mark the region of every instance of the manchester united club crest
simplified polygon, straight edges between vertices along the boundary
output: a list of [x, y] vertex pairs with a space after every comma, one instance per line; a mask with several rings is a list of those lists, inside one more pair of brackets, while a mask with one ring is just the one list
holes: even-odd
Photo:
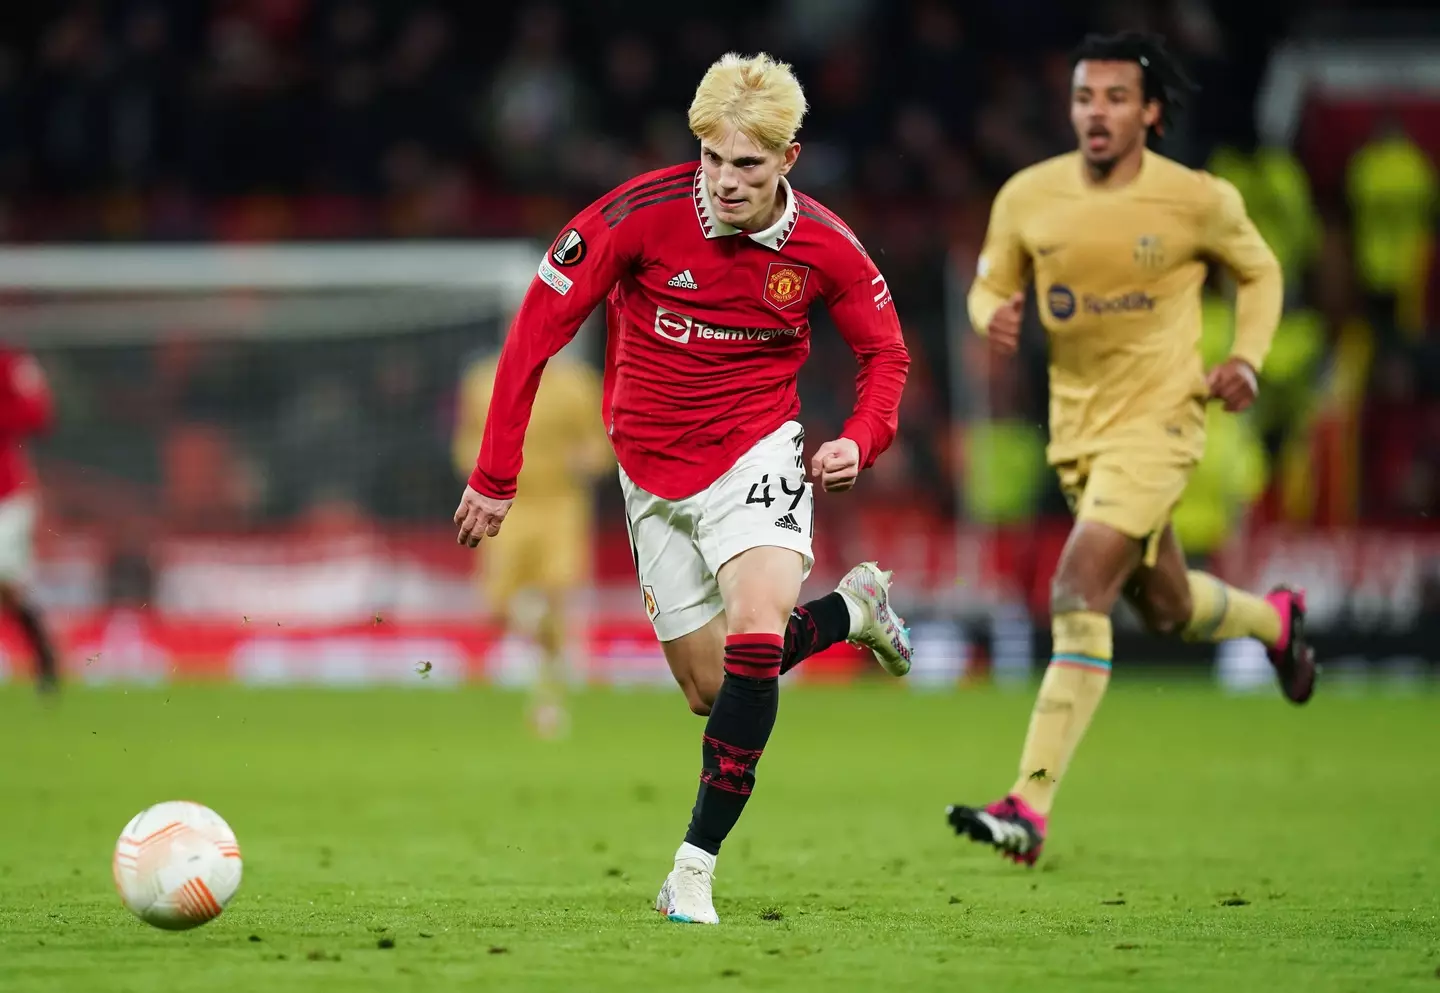
[[1163, 246], [1159, 237], [1155, 235], [1142, 235], [1137, 240], [1134, 252], [1134, 261], [1143, 268], [1152, 269], [1158, 269], [1163, 267], [1165, 260]]
[[648, 585], [643, 585], [642, 590], [645, 609], [648, 617], [653, 620], [658, 615], [658, 607], [652, 587]]
[[810, 270], [808, 266], [801, 266], [784, 263], [772, 263], [768, 266], [763, 298], [778, 310], [783, 310], [801, 300]]

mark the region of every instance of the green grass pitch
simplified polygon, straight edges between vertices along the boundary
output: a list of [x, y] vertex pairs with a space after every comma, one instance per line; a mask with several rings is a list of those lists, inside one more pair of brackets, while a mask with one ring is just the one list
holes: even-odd
[[[1029, 695], [988, 691], [917, 694], [892, 683], [845, 689], [787, 687], [753, 801], [718, 863], [719, 929], [669, 924], [649, 909], [689, 817], [703, 728], [676, 692], [590, 692], [577, 699], [574, 734], [565, 743], [537, 744], [525, 732], [522, 695], [491, 690], [378, 691], [246, 690], [226, 687], [72, 690], [55, 707], [42, 706], [24, 685], [0, 691], [0, 991], [434, 991], [982, 990], [1320, 991], [1440, 990], [1440, 717], [1435, 696], [1360, 696], [1324, 691], [1304, 710], [1270, 696], [1228, 699], [1200, 685], [1119, 680], [1103, 707], [1062, 794], [1043, 866], [1025, 871], [952, 836], [942, 817], [947, 801], [992, 799], [1009, 785], [1029, 709]], [[109, 875], [110, 848], [127, 819], [149, 803], [178, 797], [209, 803], [232, 823], [245, 854], [245, 884], [223, 917], [191, 933], [165, 933], [140, 924], [119, 905]]]

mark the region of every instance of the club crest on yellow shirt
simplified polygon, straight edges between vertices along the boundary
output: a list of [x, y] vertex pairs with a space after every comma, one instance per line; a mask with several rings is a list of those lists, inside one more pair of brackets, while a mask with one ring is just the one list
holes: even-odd
[[1165, 260], [1163, 246], [1158, 235], [1142, 235], [1137, 240], [1134, 251], [1134, 259], [1137, 264], [1145, 268], [1156, 269], [1163, 267]]

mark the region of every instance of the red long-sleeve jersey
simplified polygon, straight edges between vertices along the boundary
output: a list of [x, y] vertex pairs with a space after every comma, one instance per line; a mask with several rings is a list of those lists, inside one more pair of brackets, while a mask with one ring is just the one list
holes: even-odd
[[0, 346], [0, 500], [30, 486], [32, 469], [24, 448], [25, 441], [31, 436], [49, 430], [53, 415], [52, 399], [41, 367], [32, 356]]
[[885, 280], [853, 233], [835, 214], [781, 180], [787, 208], [775, 225], [761, 232], [743, 232], [717, 219], [699, 164], [689, 163], [645, 174], [617, 188], [573, 218], [543, 258], [503, 346], [483, 439], [470, 486], [499, 500], [514, 497], [530, 410], [544, 366], [571, 338], [602, 298], [607, 298], [608, 333], [602, 414], [620, 465], [638, 486], [664, 499], [682, 499], [703, 490], [759, 440], [799, 413], [796, 374], [810, 351], [809, 307], [820, 299], [859, 361], [856, 408], [841, 432], [859, 446], [862, 467], [868, 468], [893, 440], [909, 358]]

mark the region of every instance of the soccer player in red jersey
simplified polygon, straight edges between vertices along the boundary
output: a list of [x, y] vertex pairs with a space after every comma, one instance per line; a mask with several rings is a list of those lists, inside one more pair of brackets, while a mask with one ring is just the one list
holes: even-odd
[[[809, 655], [844, 639], [869, 648], [886, 671], [901, 676], [911, 668], [909, 633], [889, 606], [889, 575], [870, 562], [855, 567], [833, 593], [797, 608], [801, 584], [812, 567], [813, 479], [830, 492], [847, 491], [893, 440], [909, 359], [887, 283], [855, 236], [837, 216], [787, 183], [801, 147], [794, 140], [807, 104], [790, 67], [761, 54], [749, 59], [730, 53], [709, 68], [688, 111], [702, 159], [640, 176], [603, 197], [572, 220], [545, 255], [504, 345], [477, 464], [454, 518], [462, 545], [498, 534], [514, 498], [531, 404], [547, 360], [559, 351], [603, 297], [609, 322], [602, 415], [618, 459], [629, 533], [644, 604], [671, 668], [694, 713], [706, 716], [701, 783], [688, 830], [655, 906], [676, 922], [718, 923], [710, 893], [715, 857], [753, 789], [755, 770], [776, 718], [779, 676]], [[859, 362], [856, 407], [837, 438], [823, 443], [805, 466], [796, 377], [810, 347], [809, 308], [821, 300]]]
[[58, 684], [56, 656], [41, 613], [30, 593], [29, 586], [37, 508], [33, 488], [33, 473], [23, 447], [30, 437], [49, 429], [53, 416], [53, 403], [44, 374], [35, 357], [0, 346], [0, 609], [16, 621], [29, 642], [35, 661], [38, 684], [42, 690], [53, 690]]

